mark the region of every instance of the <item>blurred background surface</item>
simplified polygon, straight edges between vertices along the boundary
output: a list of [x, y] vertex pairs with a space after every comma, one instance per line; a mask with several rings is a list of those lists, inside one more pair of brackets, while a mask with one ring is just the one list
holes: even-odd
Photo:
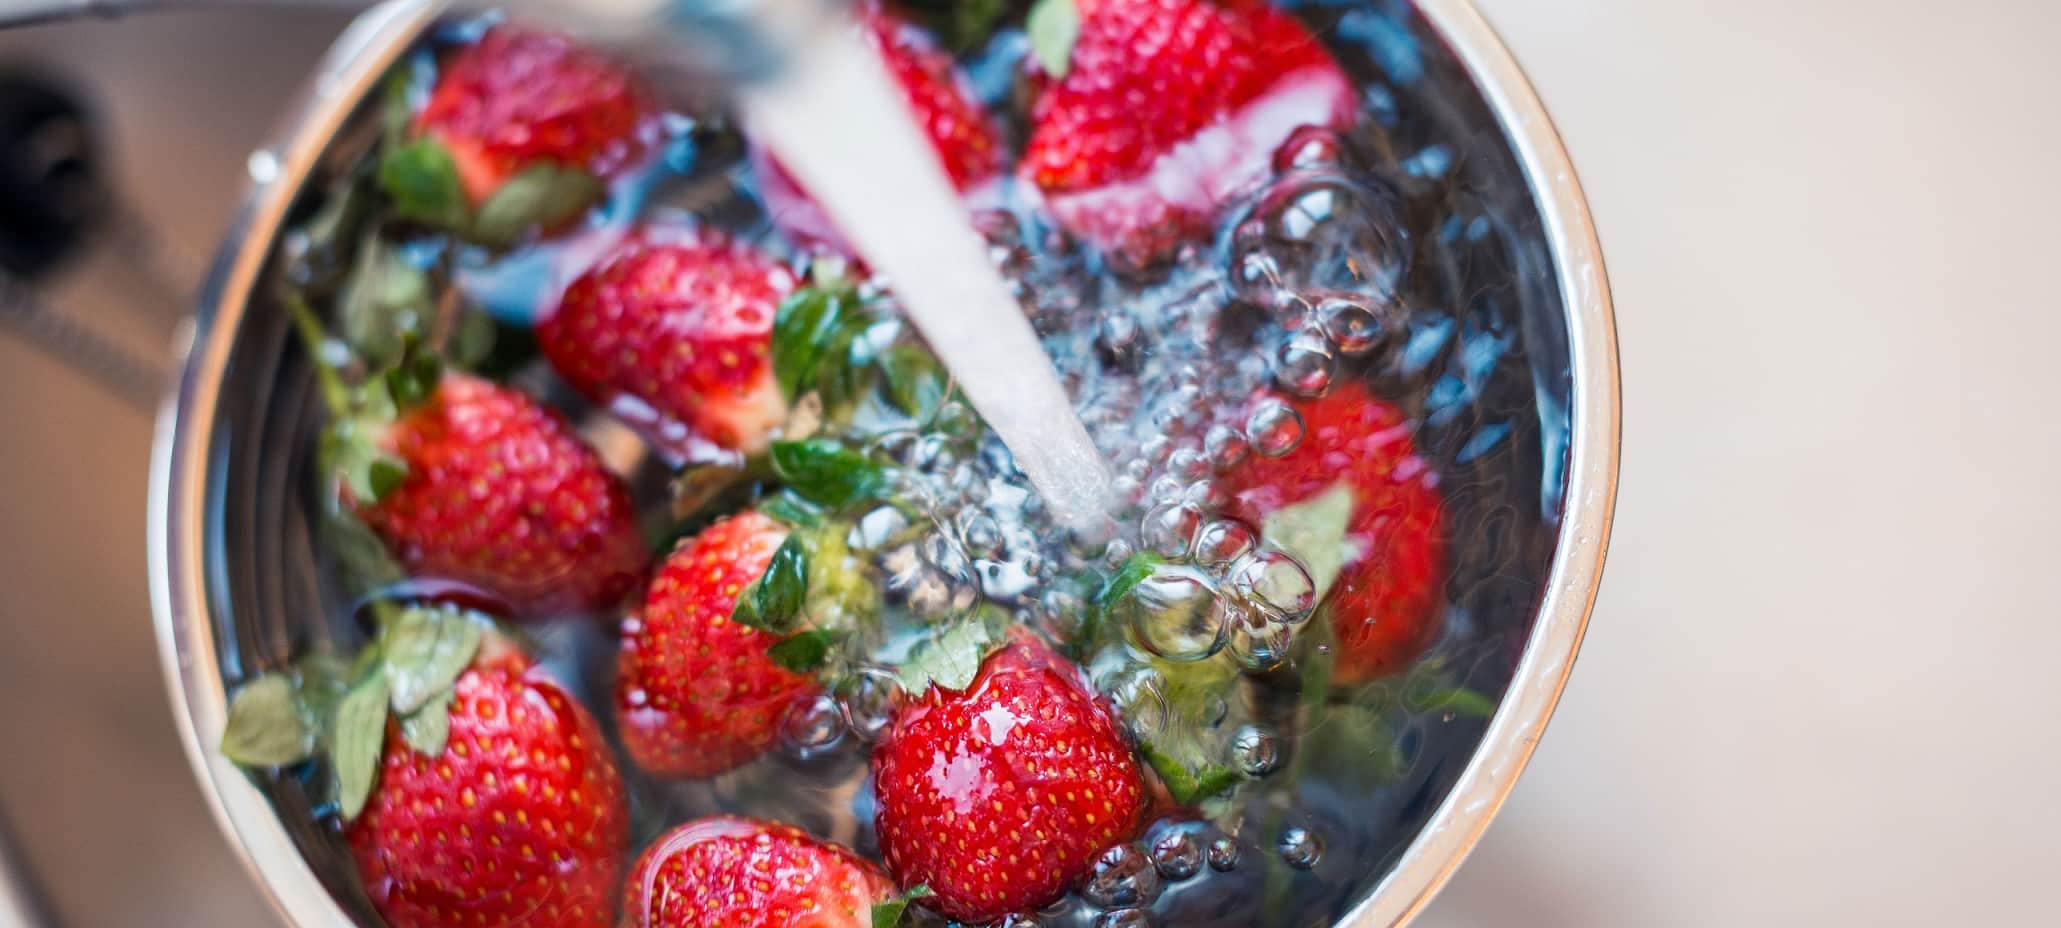
[[[2061, 6], [2030, 0], [1671, 0], [1478, 0], [1533, 75], [1588, 185], [1617, 296], [1625, 385], [1624, 475], [1609, 571], [1580, 666], [1532, 767], [1477, 853], [1419, 924], [1426, 926], [2035, 925], [2061, 910], [2061, 803], [2051, 796], [2061, 704], [2061, 586], [2052, 581], [2057, 554], [2061, 311], [2052, 272], [2061, 249], [2061, 127], [2053, 94], [2061, 87]], [[150, 630], [143, 533], [150, 418], [16, 342], [0, 345], [0, 815], [53, 912], [67, 925], [271, 925], [204, 810], [171, 725]], [[73, 78], [101, 103], [126, 198], [155, 232], [166, 277], [190, 293], [241, 191], [245, 159], [343, 20], [330, 14], [211, 11], [0, 32], [0, 66], [33, 66]], [[81, 273], [52, 295], [91, 313], [122, 294], [103, 274]]]

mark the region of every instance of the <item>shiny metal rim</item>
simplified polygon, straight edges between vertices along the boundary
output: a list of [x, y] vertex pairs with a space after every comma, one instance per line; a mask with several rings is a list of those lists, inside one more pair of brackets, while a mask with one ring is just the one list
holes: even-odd
[[[1415, 0], [1419, 9], [1474, 76], [1519, 159], [1542, 214], [1567, 316], [1572, 394], [1566, 509], [1540, 615], [1506, 696], [1477, 751], [1450, 793], [1375, 892], [1342, 920], [1342, 928], [1398, 927], [1417, 915], [1458, 868], [1501, 806], [1543, 734], [1578, 652], [1600, 581], [1614, 509], [1620, 429], [1618, 369], [1613, 312], [1596, 232], [1570, 160], [1535, 92], [1499, 38], [1468, 0]], [[208, 616], [204, 522], [212, 417], [234, 334], [267, 255], [262, 249], [245, 248], [219, 256], [203, 292], [183, 375], [159, 414], [152, 471], [149, 537], [153, 601], [163, 667], [188, 758], [221, 828], [275, 910], [292, 926], [346, 926], [352, 924], [303, 859], [266, 800], [245, 775], [213, 750], [226, 720], [227, 701]], [[355, 21], [332, 47], [290, 119], [285, 143], [270, 150], [270, 179], [257, 183], [225, 241], [273, 242], [300, 184], [352, 109], [437, 12], [435, 0], [391, 0]]]

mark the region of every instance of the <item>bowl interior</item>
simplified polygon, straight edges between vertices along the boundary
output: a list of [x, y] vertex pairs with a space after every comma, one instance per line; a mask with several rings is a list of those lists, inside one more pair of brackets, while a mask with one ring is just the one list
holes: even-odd
[[[1447, 587], [1447, 638], [1438, 653], [1457, 681], [1500, 701], [1533, 665], [1525, 661], [1565, 551], [1565, 521], [1578, 403], [1568, 282], [1554, 227], [1493, 89], [1484, 87], [1439, 21], [1405, 1], [1301, 4], [1365, 91], [1389, 146], [1416, 262], [1407, 289], [1414, 318], [1400, 374], [1378, 386], [1401, 399], [1419, 425], [1417, 443], [1449, 489], [1447, 523], [1455, 560]], [[212, 689], [185, 682], [186, 702], [214, 700], [194, 714], [219, 720], [221, 688], [279, 666], [325, 641], [350, 643], [361, 634], [320, 537], [312, 455], [323, 412], [308, 365], [266, 283], [277, 272], [282, 232], [319, 207], [322, 193], [374, 143], [380, 116], [373, 82], [316, 105], [331, 111], [339, 131], [299, 142], [321, 149], [305, 171], [260, 189], [263, 220], [227, 247], [207, 296], [172, 440], [188, 444], [171, 452], [169, 493], [171, 618], [207, 645], [180, 644], [180, 677], [213, 677]], [[1491, 720], [1434, 714], [1409, 719], [1398, 731], [1400, 766], [1376, 779], [1318, 784], [1300, 794], [1297, 815], [1332, 826], [1327, 854], [1302, 887], [1269, 886], [1255, 868], [1218, 876], [1250, 885], [1172, 888], [1162, 904], [1162, 923], [1189, 925], [1372, 923], [1364, 900], [1413, 850], [1481, 752]], [[229, 816], [232, 830], [252, 849], [251, 829], [274, 827], [300, 854], [334, 906], [363, 924], [379, 924], [359, 888], [340, 836], [314, 817], [326, 784], [314, 775], [211, 782], [219, 790], [255, 789], [274, 812], [267, 822]], [[596, 705], [604, 706], [612, 643], [600, 629], [557, 629], [565, 676]], [[738, 800], [723, 789], [634, 781], [645, 829], [716, 799]], [[424, 36], [419, 15], [389, 21], [372, 43], [387, 57]], [[303, 899], [284, 903], [303, 925], [334, 921]], [[220, 730], [195, 721], [195, 750], [209, 753]], [[263, 879], [280, 879], [273, 864], [258, 860]], [[1264, 852], [1267, 840], [1248, 835], [1248, 852]], [[198, 608], [180, 607], [183, 588]]]

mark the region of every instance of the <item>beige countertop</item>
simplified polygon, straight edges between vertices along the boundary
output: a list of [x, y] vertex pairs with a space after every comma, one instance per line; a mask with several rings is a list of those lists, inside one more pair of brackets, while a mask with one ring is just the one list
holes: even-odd
[[[2061, 686], [2048, 666], [2061, 647], [2061, 588], [2055, 585], [2061, 383], [2061, 301], [2054, 296], [2057, 234], [2061, 7], [2041, 2], [1879, 0], [1479, 0], [1536, 78], [1588, 185], [1616, 289], [1625, 377], [1625, 469], [1609, 573], [1582, 661], [1536, 761], [1485, 842], [1421, 923], [1428, 927], [2037, 925], [2061, 907], [2061, 804], [2050, 797]], [[169, 723], [149, 625], [142, 533], [149, 420], [61, 368], [0, 338], [0, 663], [0, 812], [69, 925], [267, 925], [267, 916], [203, 812]], [[107, 103], [130, 199], [162, 232], [170, 275], [190, 289], [231, 209], [246, 153], [339, 22], [333, 18], [223, 11], [0, 33], [0, 65], [36, 60], [82, 76]], [[65, 295], [87, 301], [106, 297], [88, 280]]]

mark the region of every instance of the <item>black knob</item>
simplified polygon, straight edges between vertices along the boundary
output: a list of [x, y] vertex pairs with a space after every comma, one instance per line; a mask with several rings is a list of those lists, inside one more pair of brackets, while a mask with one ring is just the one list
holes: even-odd
[[74, 95], [51, 79], [22, 72], [0, 73], [0, 266], [20, 277], [32, 279], [46, 273], [77, 252], [109, 210], [111, 199], [102, 174], [101, 154], [90, 114]]

